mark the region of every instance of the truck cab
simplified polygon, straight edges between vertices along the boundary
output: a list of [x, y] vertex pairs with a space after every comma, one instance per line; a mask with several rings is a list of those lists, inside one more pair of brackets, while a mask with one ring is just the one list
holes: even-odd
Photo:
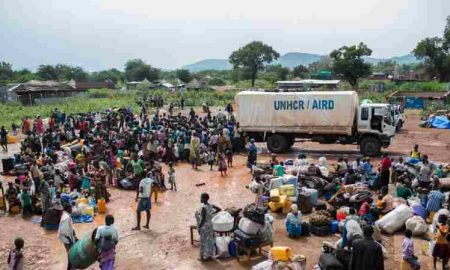
[[357, 136], [361, 151], [364, 155], [371, 156], [379, 155], [381, 147], [388, 147], [391, 142], [391, 138], [394, 137], [396, 129], [393, 117], [391, 113], [391, 106], [388, 104], [382, 104], [371, 103], [360, 105], [357, 117]]

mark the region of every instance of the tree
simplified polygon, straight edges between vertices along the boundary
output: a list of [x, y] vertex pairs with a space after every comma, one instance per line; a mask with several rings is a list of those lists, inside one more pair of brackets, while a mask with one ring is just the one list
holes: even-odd
[[154, 68], [144, 62], [143, 60], [139, 59], [133, 59], [126, 62], [125, 67], [125, 76], [127, 80], [132, 81], [141, 81], [145, 79], [147, 79], [150, 81], [155, 81], [159, 79], [160, 72], [159, 69]]
[[423, 60], [426, 67], [426, 70], [430, 77], [437, 77], [442, 82], [450, 80], [450, 16], [448, 16], [447, 21], [442, 38], [438, 37], [426, 38], [419, 42], [413, 52], [417, 59]]
[[38, 68], [37, 72], [37, 76], [42, 80], [58, 80], [58, 74], [56, 68], [51, 65], [40, 65]]
[[13, 74], [12, 65], [9, 63], [5, 62], [1, 61], [3, 62], [0, 62], [0, 80], [9, 80], [12, 78]]
[[286, 80], [289, 73], [289, 69], [280, 65], [270, 65], [266, 67], [265, 71], [262, 75], [263, 78], [269, 81], [274, 82], [278, 81], [279, 80]]
[[183, 82], [186, 83], [190, 82], [192, 79], [192, 77], [190, 71], [187, 69], [180, 69], [176, 70], [176, 77]]
[[376, 72], [380, 72], [393, 75], [396, 66], [397, 64], [396, 62], [391, 60], [386, 60], [388, 61], [381, 61], [377, 63], [377, 64], [373, 66], [373, 70]]
[[344, 79], [348, 81], [353, 88], [357, 88], [359, 78], [367, 76], [371, 74], [371, 65], [364, 62], [363, 56], [370, 56], [372, 52], [365, 44], [361, 42], [357, 45], [349, 46], [344, 46], [331, 52], [330, 56], [333, 60], [333, 66], [334, 72], [342, 75]]
[[332, 70], [333, 65], [333, 61], [331, 57], [327, 56], [322, 56], [319, 60], [310, 64], [309, 64], [308, 68], [310, 75], [317, 73], [318, 73], [323, 70]]
[[114, 69], [105, 70], [97, 72], [94, 72], [89, 75], [89, 80], [97, 82], [103, 82], [107, 80], [111, 80], [112, 82], [116, 83], [119, 81], [123, 81], [125, 78], [124, 73], [117, 69], [113, 68]]
[[233, 65], [234, 69], [238, 69], [241, 68], [248, 72], [251, 82], [252, 87], [254, 86], [258, 71], [262, 70], [264, 69], [264, 65], [270, 63], [274, 60], [278, 59], [279, 53], [275, 51], [272, 47], [265, 44], [259, 41], [254, 41], [240, 48], [232, 53], [229, 58], [229, 62]]
[[304, 78], [308, 78], [309, 76], [309, 72], [308, 68], [303, 65], [301, 65], [294, 67], [294, 69], [292, 71], [292, 76], [295, 77]]

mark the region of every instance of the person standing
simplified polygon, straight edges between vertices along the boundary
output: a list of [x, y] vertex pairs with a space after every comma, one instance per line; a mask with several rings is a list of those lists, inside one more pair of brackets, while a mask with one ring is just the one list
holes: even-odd
[[95, 239], [96, 244], [99, 250], [100, 255], [100, 259], [99, 261], [101, 270], [113, 270], [115, 261], [115, 248], [119, 240], [118, 233], [114, 225], [114, 217], [111, 215], [107, 215], [105, 218], [105, 225], [98, 227], [96, 232]]
[[145, 167], [144, 161], [141, 159], [139, 159], [137, 154], [135, 154], [134, 153], [133, 158], [130, 163], [133, 169], [134, 176], [135, 180], [136, 186], [138, 185], [145, 175], [144, 171]]
[[426, 205], [426, 209], [429, 214], [434, 213], [438, 211], [442, 206], [445, 200], [445, 196], [443, 193], [444, 190], [442, 186], [440, 189], [438, 189], [431, 191], [428, 195], [428, 200]]
[[25, 117], [22, 123], [22, 132], [24, 135], [28, 135], [31, 129], [30, 122], [28, 119], [28, 117]]
[[177, 191], [176, 183], [175, 170], [173, 167], [173, 162], [171, 162], [169, 163], [168, 178], [169, 184], [171, 185], [170, 190], [174, 190]]
[[39, 116], [41, 115], [37, 115], [37, 117], [35, 121], [36, 123], [36, 133], [39, 135], [44, 133], [44, 127], [42, 118]]
[[8, 257], [7, 261], [8, 265], [8, 270], [23, 270], [24, 268], [24, 256], [22, 252], [22, 250], [24, 246], [24, 241], [23, 239], [19, 237], [14, 240], [14, 244], [15, 248], [10, 251]]
[[418, 177], [417, 177], [419, 182], [419, 186], [423, 188], [428, 188], [431, 182], [431, 177], [433, 174], [435, 168], [434, 164], [430, 163], [427, 155], [423, 155], [422, 162], [420, 166]]
[[383, 158], [380, 163], [380, 182], [379, 189], [386, 187], [389, 185], [390, 173], [390, 168], [392, 165], [391, 160], [388, 156], [387, 153], [383, 153]]
[[0, 130], [0, 144], [3, 149], [4, 152], [8, 152], [8, 142], [7, 138], [8, 132], [3, 125]]
[[224, 152], [220, 152], [219, 154], [218, 161], [219, 169], [218, 167], [219, 172], [220, 170], [221, 176], [227, 175], [227, 166], [225, 154]]
[[411, 230], [407, 229], [405, 231], [405, 237], [403, 241], [402, 250], [402, 256], [403, 260], [407, 262], [413, 270], [418, 270], [421, 268], [417, 258], [414, 254], [414, 240], [410, 238], [412, 238], [412, 234]]
[[252, 167], [256, 164], [257, 156], [257, 147], [255, 144], [255, 140], [251, 138], [248, 148], [247, 166], [249, 169], [250, 167], [251, 173], [253, 169]]
[[[69, 257], [69, 252], [71, 248], [77, 241], [78, 240], [75, 233], [71, 216], [72, 208], [70, 204], [65, 204], [63, 208], [64, 209], [61, 218], [59, 225], [58, 232], [58, 236], [59, 240], [63, 243], [65, 248], [68, 255]], [[69, 259], [68, 257], [68, 261], [67, 270], [70, 270], [75, 269], [71, 264]]]
[[437, 260], [439, 257], [442, 261], [442, 269], [447, 269], [448, 258], [449, 254], [449, 249], [448, 244], [447, 237], [449, 230], [449, 228], [447, 224], [448, 216], [443, 214], [443, 215], [438, 216], [438, 225], [436, 225], [437, 232], [435, 236], [435, 240], [436, 242], [432, 252], [433, 260], [433, 269], [436, 269]]
[[365, 225], [363, 229], [363, 239], [359, 239], [352, 242], [353, 250], [350, 261], [350, 270], [362, 270], [360, 269], [369, 270], [384, 270], [384, 260], [381, 246], [372, 238], [374, 231], [373, 227], [369, 225]]
[[[47, 181], [43, 180], [39, 187], [39, 192], [41, 200], [42, 210], [42, 217], [44, 217], [48, 209], [50, 209], [51, 205], [51, 200], [50, 187]], [[42, 221], [41, 224], [42, 225], [43, 225]], [[44, 220], [44, 218], [41, 219]]]
[[218, 207], [209, 203], [209, 195], [206, 193], [202, 193], [200, 200], [202, 205], [200, 209], [196, 211], [195, 216], [197, 221], [197, 225], [200, 236], [200, 255], [199, 260], [203, 261], [211, 259], [214, 254], [215, 246], [214, 230], [213, 229], [212, 218], [214, 214], [222, 210]]
[[139, 186], [137, 190], [136, 197], [136, 201], [137, 203], [138, 201], [136, 215], [137, 213], [137, 226], [131, 229], [134, 230], [140, 230], [141, 218], [141, 212], [146, 212], [146, 225], [143, 226], [144, 228], [149, 229], [149, 224], [151, 215], [150, 210], [151, 212], [151, 198], [150, 200], [151, 189], [153, 184], [153, 180], [147, 177], [140, 181]]

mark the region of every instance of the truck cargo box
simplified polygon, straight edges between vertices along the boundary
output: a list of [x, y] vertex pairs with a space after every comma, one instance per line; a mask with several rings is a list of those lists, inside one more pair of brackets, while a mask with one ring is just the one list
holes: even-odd
[[235, 98], [238, 106], [238, 120], [242, 131], [283, 132], [292, 132], [312, 134], [342, 134], [351, 135], [359, 102], [357, 93], [354, 91], [333, 91], [297, 92], [266, 92], [244, 91], [237, 94]]

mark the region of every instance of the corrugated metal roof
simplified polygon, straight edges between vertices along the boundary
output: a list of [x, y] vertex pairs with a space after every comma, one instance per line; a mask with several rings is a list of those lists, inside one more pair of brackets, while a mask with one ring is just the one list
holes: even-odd
[[389, 96], [394, 97], [413, 97], [432, 98], [442, 98], [446, 96], [447, 95], [449, 95], [450, 91], [449, 92], [443, 91], [396, 91]]
[[292, 81], [279, 81], [275, 82], [279, 85], [281, 84], [300, 85], [336, 85], [340, 83], [340, 80], [322, 80], [308, 79], [304, 79], [306, 80]]

